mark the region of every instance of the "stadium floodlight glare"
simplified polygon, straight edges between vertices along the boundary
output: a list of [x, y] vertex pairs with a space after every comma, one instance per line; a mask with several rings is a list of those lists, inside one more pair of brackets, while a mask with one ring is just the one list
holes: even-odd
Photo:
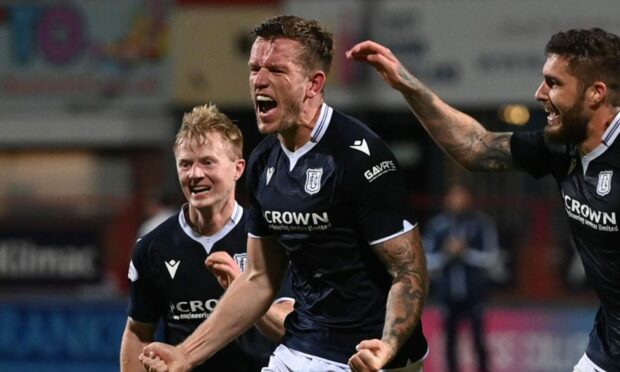
[[498, 116], [500, 120], [508, 124], [521, 126], [527, 124], [530, 118], [530, 114], [529, 110], [525, 105], [519, 104], [509, 104], [500, 107], [498, 111]]

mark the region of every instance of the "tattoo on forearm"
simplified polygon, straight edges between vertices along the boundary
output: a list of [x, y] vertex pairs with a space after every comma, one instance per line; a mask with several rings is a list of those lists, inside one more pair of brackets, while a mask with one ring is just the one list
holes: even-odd
[[431, 104], [433, 99], [433, 93], [419, 80], [408, 72], [405, 68], [401, 66], [399, 74], [403, 80], [415, 93], [415, 97], [409, 95], [405, 96], [406, 99], [413, 112], [420, 117], [431, 117], [437, 114], [436, 108]]
[[399, 74], [407, 88], [402, 92], [410, 108], [429, 133], [442, 148], [459, 163], [471, 170], [491, 172], [513, 169], [515, 167], [510, 152], [510, 139], [511, 133], [494, 133], [486, 131], [477, 121], [465, 114], [445, 104], [433, 94], [433, 92], [401, 66]]
[[510, 148], [510, 133], [500, 133], [502, 134], [497, 134], [485, 140], [484, 138], [479, 138], [476, 144], [474, 144], [474, 152], [475, 156], [471, 159], [470, 169], [482, 171], [498, 171], [507, 170], [513, 168], [513, 163]]
[[425, 300], [428, 285], [424, 257], [420, 255], [421, 249], [416, 252], [407, 239], [396, 239], [396, 241], [387, 242], [379, 248], [381, 258], [384, 262], [393, 278], [393, 285], [388, 297], [383, 335], [383, 340], [391, 340], [397, 345], [402, 345], [420, 319]]

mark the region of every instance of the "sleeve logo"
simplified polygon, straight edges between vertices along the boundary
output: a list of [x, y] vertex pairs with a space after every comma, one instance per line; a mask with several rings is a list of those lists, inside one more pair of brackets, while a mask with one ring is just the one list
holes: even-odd
[[133, 261], [130, 261], [129, 269], [128, 273], [128, 277], [131, 281], [132, 282], [136, 282], [134, 281], [138, 280], [139, 276], [138, 272], [133, 263]]
[[370, 156], [370, 153], [369, 148], [365, 139], [361, 139], [363, 140], [356, 140], [353, 145], [349, 146], [351, 148], [362, 152], [369, 156]]
[[364, 174], [365, 178], [370, 182], [372, 182], [378, 178], [382, 175], [389, 172], [397, 170], [396, 164], [391, 160], [387, 160], [379, 163], [380, 164], [375, 165], [370, 169], [365, 171]]
[[275, 168], [273, 167], [268, 167], [266, 171], [266, 185], [268, 185], [273, 175]]

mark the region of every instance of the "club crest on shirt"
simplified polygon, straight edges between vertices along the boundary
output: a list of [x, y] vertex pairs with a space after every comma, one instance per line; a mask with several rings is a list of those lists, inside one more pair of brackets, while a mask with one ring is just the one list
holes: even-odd
[[304, 188], [307, 193], [311, 195], [318, 193], [320, 191], [322, 174], [323, 174], [323, 168], [311, 168], [306, 170], [306, 180]]
[[613, 175], [613, 171], [601, 171], [598, 176], [597, 193], [598, 195], [603, 196], [607, 195], [611, 190], [611, 180]]
[[247, 260], [247, 253], [242, 253], [240, 254], [235, 254], [233, 257], [233, 258], [239, 267], [241, 272], [245, 271]]

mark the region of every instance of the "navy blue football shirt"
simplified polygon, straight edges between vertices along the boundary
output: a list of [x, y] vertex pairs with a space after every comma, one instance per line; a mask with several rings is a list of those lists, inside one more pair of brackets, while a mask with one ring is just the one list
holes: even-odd
[[620, 113], [605, 132], [602, 139], [603, 143], [587, 155], [580, 157], [573, 147], [562, 145], [547, 145], [542, 132], [518, 133], [513, 134], [511, 140], [511, 149], [514, 160], [533, 176], [538, 177], [549, 174], [555, 178], [560, 188], [563, 204], [567, 214], [571, 233], [583, 263], [588, 281], [598, 295], [601, 305], [597, 314], [586, 353], [590, 359], [600, 367], [610, 371], [620, 371], [620, 235], [617, 217], [620, 210], [620, 142], [617, 138], [620, 133]]
[[[173, 345], [181, 342], [188, 336], [212, 313], [224, 291], [213, 274], [205, 266], [204, 262], [211, 252], [224, 251], [232, 256], [243, 271], [246, 260], [247, 233], [246, 226], [247, 216], [242, 207], [237, 204], [230, 220], [224, 228], [212, 236], [203, 236], [193, 231], [187, 222], [183, 210], [177, 215], [171, 217], [139, 240], [136, 244], [130, 266], [129, 277], [131, 281], [128, 314], [133, 320], [146, 323], [157, 323], [161, 318], [163, 321], [165, 342]], [[267, 365], [269, 355], [277, 345], [261, 335], [253, 326], [248, 332], [229, 344], [193, 371], [259, 371], [261, 367]], [[290, 287], [285, 279], [280, 295], [291, 297]]]
[[[255, 237], [275, 236], [285, 249], [291, 261], [292, 284], [296, 302], [295, 312], [286, 318], [283, 344], [298, 351], [345, 364], [356, 351], [355, 347], [361, 340], [381, 338], [385, 319], [387, 297], [392, 281], [385, 267], [372, 250], [371, 246], [413, 229], [416, 223], [412, 214], [409, 195], [401, 178], [398, 164], [384, 142], [364, 124], [331, 108], [324, 103], [310, 141], [293, 153], [283, 147], [275, 135], [266, 137], [254, 150], [248, 163], [248, 183], [251, 202], [249, 228], [249, 235]], [[403, 366], [408, 358], [416, 362], [427, 352], [427, 344], [419, 324], [410, 338], [388, 367]]]

